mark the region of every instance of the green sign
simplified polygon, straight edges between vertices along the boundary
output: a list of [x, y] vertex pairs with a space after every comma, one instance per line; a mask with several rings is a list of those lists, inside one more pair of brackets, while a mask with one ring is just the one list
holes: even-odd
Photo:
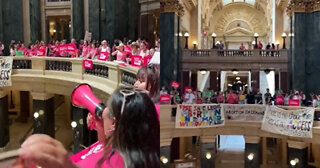
[[204, 91], [203, 93], [203, 97], [212, 97], [213, 93], [213, 91]]
[[22, 51], [18, 51], [20, 50], [16, 51], [16, 56], [24, 56], [24, 52]]

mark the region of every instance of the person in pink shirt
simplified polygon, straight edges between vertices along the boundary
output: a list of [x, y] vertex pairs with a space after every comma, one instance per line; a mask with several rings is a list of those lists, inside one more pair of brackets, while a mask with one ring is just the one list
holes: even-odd
[[142, 58], [146, 56], [150, 55], [149, 52], [148, 47], [148, 43], [146, 41], [142, 41], [144, 42], [140, 43], [140, 54], [138, 55], [142, 56]]
[[84, 41], [84, 43], [82, 47], [81, 57], [87, 58], [89, 52], [91, 48], [89, 44], [88, 45], [88, 41]]
[[123, 47], [125, 47], [123, 43], [120, 43], [118, 47], [118, 50], [115, 51], [111, 54], [114, 56], [116, 56], [116, 60], [119, 61], [126, 62], [127, 52], [123, 50], [126, 49]]
[[78, 167], [87, 168], [93, 168], [97, 167], [106, 168], [160, 168], [160, 150], [159, 146], [160, 142], [160, 126], [155, 106], [147, 94], [131, 88], [119, 88], [114, 91], [108, 102], [107, 108], [103, 111], [102, 116], [104, 133], [106, 137], [103, 152], [100, 152], [101, 157], [95, 157], [85, 156], [87, 161], [81, 164], [72, 162], [69, 158], [68, 153], [62, 144], [58, 141], [46, 135], [35, 134], [29, 137], [21, 146], [19, 150], [19, 157], [27, 163], [31, 163], [38, 166], [49, 168], [63, 167], [64, 168], [74, 168]]
[[87, 58], [90, 59], [94, 59], [98, 53], [98, 47], [97, 49], [95, 43], [93, 43], [92, 42], [91, 47], [88, 54], [87, 53]]
[[28, 55], [28, 50], [23, 43], [19, 46], [21, 47], [17, 50], [19, 51], [23, 51], [24, 55]]

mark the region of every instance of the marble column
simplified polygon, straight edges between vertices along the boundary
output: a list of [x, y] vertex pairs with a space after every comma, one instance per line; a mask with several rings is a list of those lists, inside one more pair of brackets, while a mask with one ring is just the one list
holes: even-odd
[[34, 129], [33, 134], [38, 133], [42, 134], [46, 134], [54, 138], [55, 136], [55, 124], [54, 105], [54, 95], [52, 94], [35, 92], [31, 92], [31, 93], [33, 100], [33, 113], [38, 113], [40, 117], [34, 118]]
[[[100, 0], [89, 0], [89, 30], [92, 34], [92, 40], [100, 40]], [[111, 31], [110, 29], [109, 31]]]
[[[303, 142], [293, 141], [288, 140], [288, 162], [289, 168], [303, 168], [307, 167], [308, 163], [308, 146], [307, 144]], [[295, 165], [291, 165], [294, 164], [291, 162], [295, 162]]]
[[78, 107], [72, 105], [72, 111], [71, 109], [72, 115], [72, 121], [74, 121], [78, 124], [77, 125], [74, 129], [73, 127], [73, 140], [74, 144], [73, 153], [76, 153], [84, 149], [80, 146], [88, 146], [89, 144], [89, 131], [87, 125], [86, 118], [88, 114], [88, 110], [84, 108]]
[[218, 84], [219, 81], [217, 80], [218, 74], [218, 72], [216, 71], [210, 71], [210, 89], [213, 89], [213, 91], [219, 91]]
[[[161, 147], [160, 148], [160, 168], [170, 168], [171, 159], [170, 156], [170, 146], [163, 146]], [[163, 161], [163, 159], [168, 159], [166, 160], [167, 162], [167, 163]]]
[[215, 168], [215, 159], [216, 151], [215, 136], [202, 136], [201, 138], [200, 136], [201, 144], [201, 150], [200, 148], [201, 156], [201, 168]]
[[138, 0], [131, 0], [126, 2], [128, 2], [128, 11], [127, 15], [128, 19], [128, 33], [127, 37], [130, 39], [135, 40], [138, 38], [139, 30], [139, 24], [138, 26], [139, 21], [140, 9], [140, 5]]
[[22, 5], [22, 1], [20, 0], [2, 0], [2, 9], [0, 9], [2, 13], [2, 18], [0, 18], [2, 20], [3, 20], [1, 25], [3, 25], [3, 39], [2, 39], [5, 46], [5, 55], [9, 55], [9, 47], [8, 47], [12, 39], [13, 40], [17, 40], [15, 41], [23, 40], [23, 28]]
[[288, 72], [280, 72], [280, 77], [281, 83], [280, 87], [283, 92], [285, 92], [289, 89], [288, 84]]
[[320, 50], [319, 46], [320, 44], [320, 35], [319, 37], [320, 29], [319, 25], [320, 23], [320, 10], [315, 12], [306, 13], [298, 12], [294, 13], [294, 35], [295, 40], [294, 41], [293, 56], [290, 61], [293, 65], [293, 69], [291, 73], [289, 73], [293, 75], [293, 89], [303, 90], [307, 96], [311, 93], [319, 94], [320, 92], [319, 88], [320, 82], [318, 79], [320, 71], [320, 66], [318, 63], [320, 60], [319, 54]]
[[180, 67], [179, 69], [180, 59], [178, 53], [178, 46], [177, 39], [178, 37], [174, 35], [178, 32], [179, 27], [178, 22], [179, 22], [179, 18], [177, 14], [173, 12], [169, 12], [165, 13], [161, 13], [160, 16], [160, 36], [161, 42], [160, 40], [161, 46], [160, 59], [162, 67], [160, 70], [161, 75], [160, 80], [161, 86], [166, 86], [164, 87], [169, 88], [171, 80], [178, 81], [180, 81], [180, 78], [178, 78], [178, 74], [180, 74]]
[[84, 31], [84, 1], [82, 0], [72, 0], [72, 37], [76, 39], [77, 40], [84, 39], [85, 32]]
[[1, 10], [0, 15], [0, 41], [3, 42], [3, 12], [2, 14], [3, 6], [3, 0], [0, 0], [0, 12]]
[[118, 39], [122, 40], [125, 36], [135, 40], [137, 38], [138, 20], [139, 11], [140, 9], [138, 0], [130, 0], [130, 2], [126, 0], [89, 0], [89, 31], [93, 33], [92, 35], [92, 39], [99, 40], [105, 40], [109, 41], [112, 46], [114, 39]]
[[257, 70], [252, 70], [251, 73], [252, 86], [251, 84], [252, 88], [252, 90], [255, 94], [257, 92], [260, 86], [259, 87], [260, 80], [259, 76], [260, 72]]
[[181, 88], [183, 89], [188, 86], [190, 86], [190, 72], [188, 71], [183, 71], [182, 73], [182, 77]]
[[20, 114], [18, 118], [17, 117], [16, 121], [27, 123], [28, 121], [29, 116], [30, 112], [30, 100], [29, 102], [30, 95], [28, 91], [20, 91]]
[[35, 42], [37, 40], [41, 40], [41, 9], [41, 5], [39, 0], [29, 0], [30, 19], [30, 36], [31, 42]]
[[196, 90], [198, 87], [198, 78], [197, 74], [198, 76], [197, 71], [193, 72], [192, 71], [191, 78], [191, 86], [188, 87], [192, 87], [193, 90]]
[[9, 141], [10, 136], [9, 131], [9, 120], [8, 103], [8, 92], [3, 90], [0, 90], [0, 148], [2, 148], [6, 146]]
[[246, 136], [245, 139], [245, 159], [244, 157], [245, 163], [245, 168], [255, 168], [260, 167], [260, 165], [262, 162], [262, 154], [261, 137], [252, 137]]

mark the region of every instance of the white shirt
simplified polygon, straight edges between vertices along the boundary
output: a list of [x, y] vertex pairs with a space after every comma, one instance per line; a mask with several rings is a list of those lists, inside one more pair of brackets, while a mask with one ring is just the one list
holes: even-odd
[[160, 52], [155, 52], [155, 53], [151, 59], [149, 63], [150, 64], [160, 64]]
[[108, 47], [104, 48], [103, 45], [101, 48], [101, 52], [109, 52], [110, 54], [110, 48]]
[[149, 54], [149, 50], [145, 50], [147, 51], [145, 52], [142, 50], [141, 50], [139, 55], [143, 57], [146, 56], [150, 55]]
[[193, 104], [195, 99], [195, 95], [192, 93], [186, 93], [185, 95], [186, 103], [189, 104]]

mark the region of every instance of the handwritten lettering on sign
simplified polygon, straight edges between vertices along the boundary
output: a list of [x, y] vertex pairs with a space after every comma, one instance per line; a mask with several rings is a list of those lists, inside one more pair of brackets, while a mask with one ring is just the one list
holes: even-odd
[[0, 87], [11, 86], [11, 80], [12, 66], [13, 58], [11, 57], [0, 57]]
[[197, 104], [189, 105], [183, 104], [178, 106], [176, 118], [176, 128], [193, 128], [210, 127], [223, 126], [225, 122], [224, 114], [221, 111], [221, 106], [217, 104]]
[[262, 126], [262, 130], [263, 130], [274, 133], [290, 136], [297, 137], [312, 138], [312, 130], [314, 114], [314, 109], [312, 108], [304, 108], [296, 110], [286, 110], [279, 108], [275, 106], [268, 106], [263, 121]]
[[245, 104], [247, 105], [229, 104], [223, 104], [222, 107], [224, 113], [227, 120], [240, 121], [246, 121], [261, 122], [264, 116], [265, 112], [266, 106], [262, 105], [251, 105]]

